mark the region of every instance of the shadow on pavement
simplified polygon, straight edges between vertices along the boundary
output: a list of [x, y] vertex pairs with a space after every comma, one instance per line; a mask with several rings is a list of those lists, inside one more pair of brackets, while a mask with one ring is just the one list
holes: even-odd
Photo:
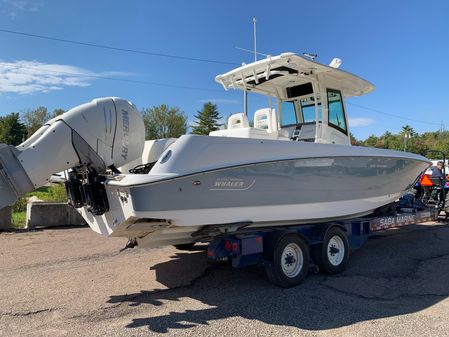
[[[146, 326], [152, 331], [165, 333], [172, 329], [188, 329], [197, 325], [208, 325], [211, 321], [224, 319], [237, 316], [270, 324], [288, 326], [309, 330], [320, 330], [336, 328], [364, 321], [413, 313], [428, 308], [449, 296], [449, 227], [442, 225], [425, 226], [416, 225], [377, 236], [375, 240], [369, 240], [362, 249], [352, 254], [348, 270], [336, 276], [311, 275], [297, 288], [283, 289], [273, 286], [265, 279], [263, 271], [257, 268], [233, 270], [228, 267], [206, 269], [206, 273], [189, 285], [167, 290], [155, 290], [111, 297], [108, 303], [127, 303], [131, 306], [148, 305], [146, 312], [152, 313], [151, 306], [160, 306], [169, 301], [184, 301], [189, 298], [202, 302], [205, 308], [197, 310], [188, 310], [188, 304], [178, 311], [151, 317], [134, 318], [126, 327], [132, 328]], [[187, 268], [196, 268], [198, 264], [205, 263], [204, 251], [190, 254], [178, 253], [175, 259], [154, 266], [158, 281], [170, 287], [178, 285], [176, 281]]]

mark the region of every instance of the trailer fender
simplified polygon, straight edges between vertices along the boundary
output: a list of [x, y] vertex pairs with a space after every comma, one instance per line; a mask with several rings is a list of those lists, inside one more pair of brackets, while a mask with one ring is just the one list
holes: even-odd
[[339, 228], [346, 233], [347, 233], [347, 228], [341, 223], [333, 223], [328, 226], [330, 227], [327, 227], [326, 231], [323, 237], [324, 238], [332, 228], [337, 227]]
[[312, 234], [309, 239], [309, 243], [311, 247], [321, 244], [324, 240], [329, 231], [333, 228], [337, 227], [344, 231], [346, 233], [347, 233], [347, 229], [344, 225], [343, 223], [334, 222], [332, 223], [328, 223], [315, 226], [314, 226]]

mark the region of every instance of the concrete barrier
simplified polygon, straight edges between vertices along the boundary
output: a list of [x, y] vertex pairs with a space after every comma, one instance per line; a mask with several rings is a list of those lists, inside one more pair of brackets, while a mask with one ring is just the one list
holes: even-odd
[[72, 207], [65, 203], [54, 203], [38, 201], [29, 201], [27, 204], [26, 228], [30, 229], [40, 227], [50, 227], [71, 226], [86, 225], [86, 223], [79, 213]]
[[2, 230], [10, 228], [12, 225], [12, 207], [10, 206], [8, 206], [1, 209], [0, 210], [0, 230]]

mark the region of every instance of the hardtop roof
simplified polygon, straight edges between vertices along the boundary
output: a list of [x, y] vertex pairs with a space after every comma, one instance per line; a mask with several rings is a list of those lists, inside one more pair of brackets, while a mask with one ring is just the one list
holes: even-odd
[[282, 99], [286, 98], [286, 89], [292, 87], [316, 81], [329, 88], [341, 90], [345, 97], [359, 96], [370, 92], [374, 89], [374, 85], [367, 81], [357, 76], [345, 71], [316, 62], [293, 53], [284, 53], [277, 56], [270, 56], [265, 59], [241, 66], [224, 74], [216, 76], [215, 80], [223, 85], [226, 90], [230, 88], [250, 91], [272, 96], [278, 97]]

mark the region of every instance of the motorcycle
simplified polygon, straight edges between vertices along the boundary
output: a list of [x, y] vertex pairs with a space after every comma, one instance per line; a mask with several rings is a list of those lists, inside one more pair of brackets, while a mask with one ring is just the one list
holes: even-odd
[[449, 216], [449, 178], [446, 174], [446, 156], [440, 151], [431, 150], [430, 152], [436, 153], [443, 158], [442, 177], [435, 177], [432, 173], [435, 168], [433, 167], [428, 170], [421, 175], [418, 181], [415, 185], [416, 192], [416, 198], [428, 207], [436, 208], [438, 212], [445, 211], [447, 219]]

